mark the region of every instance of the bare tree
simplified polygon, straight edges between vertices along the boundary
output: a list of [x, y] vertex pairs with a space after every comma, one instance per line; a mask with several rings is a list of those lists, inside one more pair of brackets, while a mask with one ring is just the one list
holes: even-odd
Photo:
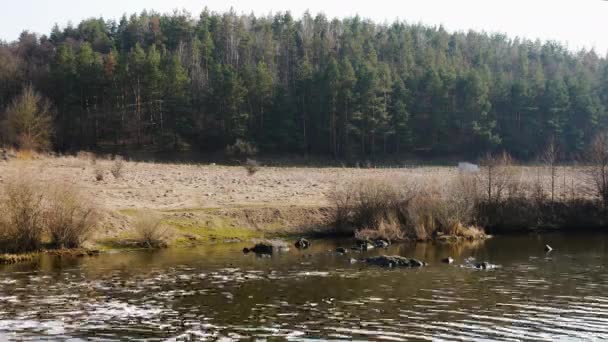
[[42, 96], [30, 85], [25, 87], [20, 95], [14, 99], [7, 109], [5, 126], [7, 127], [9, 137], [9, 142], [18, 147], [24, 149], [42, 150], [50, 148], [50, 141], [52, 134], [52, 118], [50, 101]]
[[516, 190], [514, 181], [515, 175], [514, 169], [512, 165], [512, 158], [505, 152], [498, 155], [487, 154], [482, 159], [480, 163], [483, 168], [485, 168], [483, 177], [484, 177], [485, 192], [489, 203], [500, 201], [507, 193], [514, 194]]
[[590, 170], [590, 174], [598, 196], [603, 201], [604, 205], [608, 204], [608, 132], [602, 132], [597, 135], [590, 146], [590, 150], [588, 152], [588, 159], [591, 165]]
[[541, 160], [546, 167], [548, 167], [550, 175], [550, 180], [551, 202], [553, 203], [555, 200], [555, 191], [557, 175], [557, 164], [559, 157], [560, 152], [559, 147], [556, 143], [554, 138], [551, 138], [544, 152], [541, 157]]

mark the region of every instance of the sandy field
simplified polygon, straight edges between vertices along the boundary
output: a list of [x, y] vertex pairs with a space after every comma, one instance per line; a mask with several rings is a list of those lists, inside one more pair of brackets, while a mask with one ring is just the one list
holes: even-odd
[[[0, 182], [24, 174], [31, 174], [38, 180], [47, 184], [62, 181], [74, 183], [93, 196], [98, 204], [109, 210], [134, 209], [152, 209], [163, 210], [263, 206], [328, 206], [327, 196], [338, 187], [368, 179], [378, 179], [390, 182], [406, 182], [416, 184], [431, 184], [440, 188], [448, 185], [458, 174], [457, 167], [425, 167], [382, 169], [277, 167], [262, 167], [251, 177], [243, 167], [233, 166], [171, 164], [124, 162], [120, 178], [116, 178], [110, 173], [115, 161], [97, 159], [94, 163], [87, 158], [69, 157], [50, 158], [45, 157], [27, 161], [15, 160], [0, 163]], [[585, 174], [580, 168], [562, 167], [557, 171], [556, 194], [560, 196], [569, 196], [573, 189], [578, 192], [590, 185]], [[550, 179], [548, 170], [540, 167], [521, 167], [515, 176], [522, 183], [531, 183], [540, 178], [548, 191]], [[103, 180], [99, 181], [95, 177], [97, 169], [103, 172]]]

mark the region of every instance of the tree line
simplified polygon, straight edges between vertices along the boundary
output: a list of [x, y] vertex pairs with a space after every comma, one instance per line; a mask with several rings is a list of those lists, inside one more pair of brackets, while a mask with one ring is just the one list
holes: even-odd
[[586, 149], [596, 134], [608, 126], [608, 60], [592, 50], [571, 51], [561, 43], [536, 41], [474, 31], [450, 33], [442, 27], [397, 22], [382, 25], [362, 18], [329, 19], [322, 14], [293, 18], [289, 12], [266, 16], [240, 15], [233, 11], [218, 13], [205, 10], [197, 17], [183, 11], [164, 14], [146, 11], [116, 20], [93, 18], [62, 28], [56, 25], [48, 36], [23, 32], [16, 42], [0, 42], [0, 121], [4, 122], [0, 139], [11, 144], [9, 119], [16, 106], [15, 98], [27, 96], [43, 103], [53, 130], [52, 147], [61, 151], [112, 148], [151, 148], [157, 150], [189, 148], [204, 151], [219, 151], [239, 140], [252, 143], [262, 152], [315, 154], [338, 158], [369, 157], [415, 153], [430, 155], [479, 155], [486, 152], [505, 151], [520, 159], [534, 158], [545, 150], [548, 142], [558, 143], [566, 158]]

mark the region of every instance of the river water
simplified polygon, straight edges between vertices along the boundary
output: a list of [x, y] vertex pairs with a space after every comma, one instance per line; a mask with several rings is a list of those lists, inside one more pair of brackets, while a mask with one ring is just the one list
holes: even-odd
[[[342, 256], [329, 252], [339, 246], [349, 246], [350, 241], [318, 240], [305, 252], [293, 250], [267, 259], [241, 253], [244, 245], [235, 244], [155, 251], [122, 252], [81, 259], [43, 257], [38, 263], [0, 266], [0, 340], [127, 340], [196, 340], [283, 339], [306, 340], [315, 339], [354, 340], [514, 340], [608, 340], [608, 235], [529, 235], [497, 237], [484, 242], [448, 246], [431, 244], [395, 245], [385, 250]], [[360, 263], [351, 264], [351, 259], [379, 254], [401, 255], [426, 260], [430, 266], [420, 269], [384, 269]], [[498, 269], [485, 271], [459, 267], [469, 257], [501, 265]], [[440, 260], [448, 255], [456, 258], [455, 265], [442, 264]], [[548, 243], [556, 250], [546, 255], [543, 247]]]

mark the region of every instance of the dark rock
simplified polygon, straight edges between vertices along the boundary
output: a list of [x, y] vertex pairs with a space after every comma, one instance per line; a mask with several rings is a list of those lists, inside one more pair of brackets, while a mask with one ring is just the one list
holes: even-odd
[[448, 264], [452, 264], [454, 263], [454, 259], [451, 257], [446, 258], [442, 259], [442, 262]]
[[397, 256], [375, 256], [377, 257], [372, 257], [365, 259], [365, 263], [366, 262], [370, 264], [379, 266], [384, 267], [408, 267], [406, 268], [422, 267], [426, 264], [416, 259], [410, 259], [405, 257]]
[[258, 255], [272, 255], [278, 252], [286, 252], [290, 250], [285, 243], [281, 241], [272, 240], [272, 241], [258, 243], [252, 248], [246, 248], [242, 251], [247, 254], [247, 253], [252, 252]]
[[547, 244], [545, 247], [545, 251], [548, 252], [554, 251], [553, 250], [553, 248], [551, 246]]
[[378, 239], [373, 242], [375, 248], [388, 248], [390, 245], [391, 244], [387, 241], [382, 239]]
[[300, 238], [300, 239], [296, 241], [295, 246], [296, 248], [301, 249], [308, 249], [310, 246], [311, 245], [309, 241], [303, 238]]
[[348, 252], [348, 250], [347, 249], [342, 247], [338, 247], [336, 250], [336, 253], [343, 254], [347, 254]]
[[356, 246], [352, 248], [355, 250], [364, 251], [370, 250], [374, 248], [374, 245], [368, 241], [366, 240], [357, 240], [356, 242]]
[[418, 268], [426, 266], [427, 265], [423, 262], [416, 259], [410, 259], [410, 267], [414, 267]]

